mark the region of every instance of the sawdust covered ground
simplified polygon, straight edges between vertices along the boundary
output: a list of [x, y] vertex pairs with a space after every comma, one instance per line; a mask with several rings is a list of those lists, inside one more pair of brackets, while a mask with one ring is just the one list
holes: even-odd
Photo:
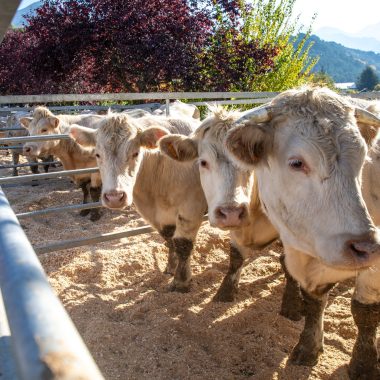
[[[318, 365], [313, 368], [292, 366], [288, 362], [288, 357], [299, 336], [303, 323], [290, 321], [278, 315], [284, 278], [279, 265], [280, 244], [275, 243], [267, 249], [252, 255], [243, 271], [238, 299], [232, 304], [213, 303], [212, 299], [228, 267], [228, 235], [206, 225], [200, 231], [192, 262], [193, 278], [191, 293], [185, 294], [172, 293], [168, 289], [171, 278], [163, 273], [166, 261], [166, 250], [160, 237], [157, 233], [41, 255], [40, 259], [52, 285], [74, 322], [104, 375], [108, 379], [287, 379], [291, 380], [310, 379], [347, 379], [346, 365], [349, 360], [356, 332], [350, 312], [351, 283], [344, 283], [333, 290], [326, 312], [325, 325], [325, 350]], [[82, 217], [76, 211], [20, 220], [31, 242], [36, 246], [56, 241], [90, 236], [137, 227], [145, 224], [132, 209], [122, 213], [104, 210], [100, 221], [93, 223]], [[15, 211], [20, 212], [81, 202], [81, 194], [68, 179], [49, 181], [42, 181], [39, 186], [8, 187], [5, 191]], [[1, 156], [1, 162], [9, 161], [9, 157]]]

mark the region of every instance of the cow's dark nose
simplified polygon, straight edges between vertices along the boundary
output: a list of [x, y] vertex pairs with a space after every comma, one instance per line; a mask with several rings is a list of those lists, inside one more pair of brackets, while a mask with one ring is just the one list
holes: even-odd
[[113, 208], [121, 208], [125, 207], [127, 199], [126, 192], [122, 191], [112, 190], [113, 191], [105, 192], [103, 195], [102, 200], [103, 198], [103, 203], [106, 207]]
[[234, 227], [238, 227], [242, 225], [248, 214], [247, 207], [244, 203], [240, 205], [228, 205], [215, 208], [215, 214], [216, 226], [222, 228]]
[[380, 241], [378, 233], [374, 231], [370, 231], [372, 232], [366, 234], [357, 236], [353, 236], [345, 242], [346, 252], [351, 255], [358, 264], [362, 264], [364, 266], [371, 265], [373, 261], [380, 258]]

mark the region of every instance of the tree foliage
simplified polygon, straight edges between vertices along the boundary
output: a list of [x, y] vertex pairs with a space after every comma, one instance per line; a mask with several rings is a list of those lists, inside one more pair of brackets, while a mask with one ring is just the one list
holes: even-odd
[[0, 92], [4, 94], [67, 93], [179, 90], [232, 91], [277, 91], [303, 83], [314, 62], [308, 59], [307, 33], [296, 47], [291, 43], [298, 33], [297, 21], [292, 21], [294, 0], [257, 0], [253, 1], [231, 0], [46, 0], [34, 15], [28, 16], [24, 30], [10, 30], [0, 48]]
[[362, 72], [359, 77], [356, 83], [357, 88], [360, 90], [366, 90], [370, 91], [374, 90], [375, 86], [380, 82], [378, 75], [376, 73], [375, 69], [371, 66], [367, 66]]

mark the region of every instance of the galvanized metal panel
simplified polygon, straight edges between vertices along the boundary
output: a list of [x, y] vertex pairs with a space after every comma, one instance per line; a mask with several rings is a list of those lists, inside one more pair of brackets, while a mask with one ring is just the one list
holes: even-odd
[[53, 135], [46, 135], [30, 136], [14, 137], [0, 138], [0, 144], [15, 143], [21, 143], [33, 141], [40, 141], [61, 140], [66, 140], [70, 139], [70, 136], [65, 134], [55, 134]]
[[41, 210], [39, 210], [28, 212], [16, 214], [16, 215], [18, 219], [23, 218], [38, 216], [45, 215], [52, 213], [55, 213], [68, 211], [73, 210], [90, 209], [102, 207], [102, 203], [100, 202], [92, 202], [90, 203], [83, 204], [69, 205], [60, 207], [52, 208], [48, 208]]
[[0, 286], [3, 294], [5, 307], [11, 332], [13, 345], [21, 379], [27, 380], [62, 379], [99, 380], [103, 378], [101, 374], [67, 314], [51, 288], [36, 255], [9, 204], [2, 190], [0, 190]]
[[100, 170], [97, 168], [86, 168], [88, 169], [66, 170], [56, 172], [39, 174], [34, 174], [21, 176], [11, 177], [6, 177], [0, 178], [0, 185], [5, 184], [9, 184], [20, 183], [32, 180], [46, 179], [77, 175], [95, 173]]
[[4, 307], [2, 295], [0, 290], [0, 376], [1, 380], [20, 380], [17, 370], [11, 343], [11, 336], [9, 326]]
[[181, 92], [159, 93], [119, 93], [97, 94], [58, 94], [36, 95], [14, 95], [0, 96], [0, 104], [35, 103], [65, 102], [80, 101], [92, 102], [95, 101], [116, 101], [139, 100], [149, 100], [182, 99], [227, 99], [272, 97], [278, 94], [273, 92]]

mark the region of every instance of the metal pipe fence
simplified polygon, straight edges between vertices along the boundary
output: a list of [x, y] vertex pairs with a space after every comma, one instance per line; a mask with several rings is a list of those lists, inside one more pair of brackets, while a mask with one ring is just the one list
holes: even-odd
[[89, 203], [79, 204], [74, 205], [70, 205], [52, 208], [47, 208], [42, 210], [38, 210], [16, 214], [16, 215], [18, 219], [44, 215], [55, 213], [64, 212], [74, 210], [89, 209], [98, 208], [102, 207], [102, 206], [101, 202], [93, 202]]
[[[213, 103], [226, 105], [237, 104], [259, 104], [268, 102], [279, 93], [267, 92], [218, 92], [214, 93], [204, 92], [177, 92], [175, 93], [148, 93], [140, 94], [136, 93], [108, 94], [70, 94], [11, 96], [0, 96], [0, 104], [8, 104], [66, 102], [84, 102], [115, 101], [158, 100], [165, 100], [165, 104], [166, 114], [169, 110], [169, 103], [171, 99], [195, 99], [191, 104], [205, 106]], [[97, 172], [97, 168], [90, 169], [66, 170], [51, 173], [27, 175], [16, 177], [0, 178], [0, 185], [4, 185], [12, 186], [26, 182], [44, 179], [61, 178], [65, 176], [69, 176]], [[94, 203], [71, 205], [47, 209], [21, 213], [17, 214], [21, 218], [26, 218], [73, 210], [88, 209], [102, 206], [99, 202]], [[22, 143], [30, 141], [44, 141], [60, 139], [69, 139], [69, 135], [51, 135], [49, 136], [33, 136], [2, 138], [0, 140], [0, 144], [13, 143], [17, 142]], [[107, 109], [111, 107], [120, 108], [125, 107], [122, 105], [100, 106], [55, 106], [50, 109], [71, 110], [89, 107]], [[353, 95], [360, 98], [380, 98], [380, 93], [367, 93]], [[143, 105], [127, 105], [131, 108], [144, 108], [147, 104]], [[93, 238], [83, 238], [81, 242], [88, 241], [88, 244], [92, 242]], [[20, 146], [10, 146], [3, 149], [20, 148]], [[63, 244], [57, 243], [56, 245], [57, 249]], [[149, 105], [159, 105], [159, 103], [149, 103]], [[114, 239], [118, 238], [116, 233]], [[46, 165], [43, 162], [39, 165]], [[197, 99], [207, 99], [201, 101]], [[30, 164], [21, 164], [27, 166]], [[66, 242], [63, 246], [67, 246]]]
[[58, 161], [47, 161], [45, 162], [33, 162], [21, 164], [9, 165], [0, 165], [0, 169], [21, 168], [23, 167], [38, 166], [53, 165], [60, 164], [60, 162]]
[[[2, 190], [0, 188], [0, 286], [4, 301], [6, 316], [10, 330], [10, 334], [16, 367], [21, 379], [26, 380], [59, 379], [101, 380], [103, 377], [66, 312], [51, 288], [45, 274], [37, 257], [9, 204]], [[7, 332], [2, 331], [2, 336], [7, 336]], [[9, 361], [9, 352], [6, 357]]]
[[10, 177], [0, 178], [0, 185], [4, 184], [17, 183], [33, 180], [47, 179], [54, 178], [58, 178], [66, 176], [73, 176], [78, 175], [95, 173], [100, 170], [97, 168], [85, 168], [87, 169], [65, 170], [56, 172], [48, 173], [36, 174], [32, 174], [14, 177]]

